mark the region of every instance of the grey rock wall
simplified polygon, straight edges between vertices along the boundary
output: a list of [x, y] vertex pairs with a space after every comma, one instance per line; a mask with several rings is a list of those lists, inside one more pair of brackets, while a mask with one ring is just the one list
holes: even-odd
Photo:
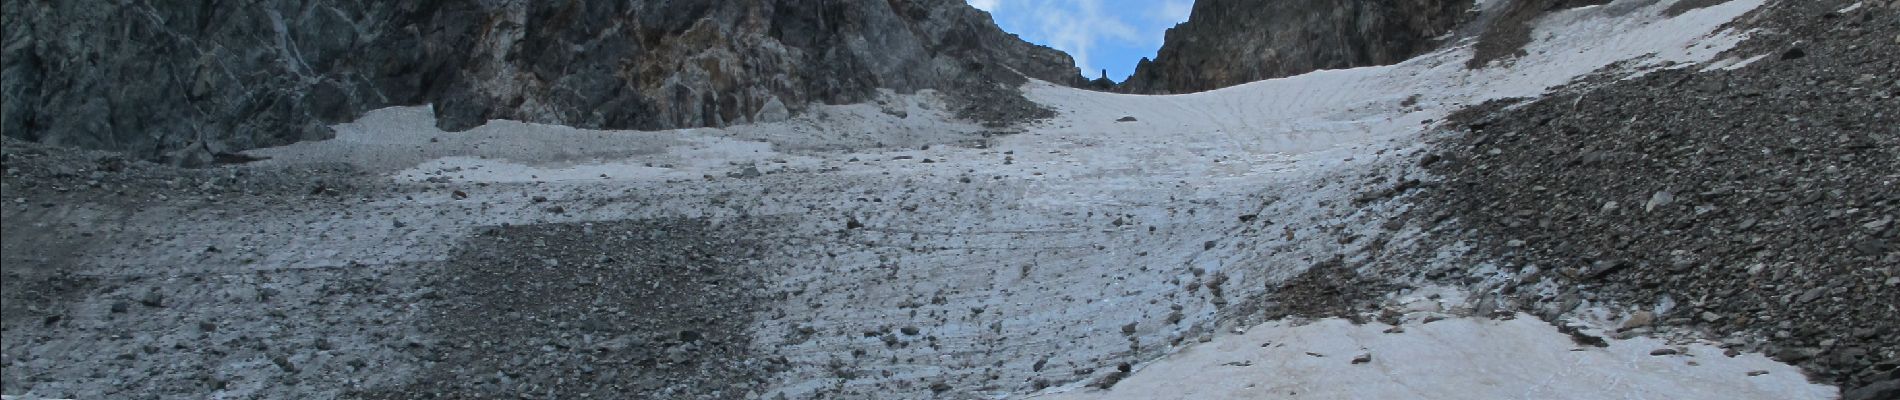
[[229, 2], [225, 1], [42, 1], [8, 0], [4, 2], [3, 50], [0, 62], [0, 128], [8, 136], [79, 147], [116, 150], [188, 164], [209, 163], [211, 154], [326, 137], [325, 123], [348, 119], [358, 111], [394, 104], [418, 103], [441, 82], [424, 43], [433, 10], [449, 2], [407, 1], [372, 2], [292, 1]]
[[643, 129], [720, 126], [782, 116], [776, 102], [795, 112], [813, 103], [848, 103], [869, 99], [878, 87], [909, 91], [938, 88], [954, 95], [1021, 80], [1015, 74], [1068, 84], [1082, 81], [1070, 58], [1059, 51], [1027, 43], [998, 29], [985, 14], [958, 0], [805, 0], [537, 1], [461, 0], [59, 1], [5, 0], [1, 44], [0, 127], [6, 135], [55, 144], [116, 151], [186, 165], [213, 163], [217, 154], [330, 137], [329, 124], [352, 119], [363, 111], [393, 105], [433, 103], [442, 127], [461, 131], [500, 118], [592, 128]]
[[1324, 69], [1333, 69], [1396, 63], [1440, 46], [1434, 39], [1449, 32], [1470, 17], [1472, 0], [1197, 0], [1189, 21], [1169, 30], [1156, 59], [1139, 62], [1133, 75], [1117, 89], [1124, 92], [1152, 94], [1197, 92]]

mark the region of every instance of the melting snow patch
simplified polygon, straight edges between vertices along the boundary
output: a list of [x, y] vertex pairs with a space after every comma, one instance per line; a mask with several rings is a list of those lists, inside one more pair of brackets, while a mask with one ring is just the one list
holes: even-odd
[[1358, 325], [1337, 318], [1301, 325], [1274, 321], [1186, 350], [1144, 367], [1108, 391], [1078, 391], [1052, 395], [1045, 398], [1153, 399], [1158, 398], [1237, 399], [1318, 398], [1399, 399], [1657, 399], [1827, 399], [1836, 396], [1835, 388], [1809, 383], [1797, 368], [1754, 354], [1725, 357], [1723, 349], [1704, 344], [1674, 345], [1648, 338], [1613, 341], [1603, 348], [1580, 345], [1551, 325], [1522, 314], [1511, 320], [1455, 319], [1406, 325], [1399, 329], [1377, 323]]
[[1767, 57], [1769, 54], [1763, 54], [1744, 59], [1740, 59], [1731, 57], [1723, 60], [1711, 63], [1699, 72], [1708, 72], [1718, 70], [1728, 71], [1743, 68]]

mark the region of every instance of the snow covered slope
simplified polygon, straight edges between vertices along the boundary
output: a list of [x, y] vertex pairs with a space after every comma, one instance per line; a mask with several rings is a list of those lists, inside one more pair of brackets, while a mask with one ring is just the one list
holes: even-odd
[[1359, 325], [1335, 318], [1302, 325], [1274, 322], [1197, 346], [1144, 368], [1108, 392], [1072, 392], [1038, 399], [1144, 399], [1167, 398], [1220, 399], [1645, 399], [1823, 399], [1835, 395], [1832, 388], [1808, 384], [1799, 369], [1756, 355], [1725, 357], [1722, 349], [1707, 345], [1672, 346], [1655, 339], [1620, 340], [1602, 349], [1578, 345], [1551, 326], [1527, 315], [1507, 320], [1456, 319], [1402, 325], [1399, 329], [1378, 323]]
[[[1556, 13], [1539, 22], [1528, 56], [1486, 69], [1466, 70], [1469, 47], [1453, 47], [1393, 66], [1318, 72], [1198, 94], [1139, 96], [1081, 91], [1041, 82], [1026, 86], [1029, 98], [1059, 110], [1060, 116], [1018, 132], [994, 132], [951, 120], [934, 94], [886, 95], [876, 104], [827, 107], [783, 123], [659, 132], [597, 131], [498, 120], [464, 134], [437, 131], [425, 107], [384, 109], [337, 128], [337, 139], [255, 151], [264, 167], [349, 163], [383, 174], [392, 191], [356, 199], [293, 205], [237, 200], [212, 212], [194, 205], [163, 205], [124, 212], [116, 221], [124, 236], [149, 238], [139, 245], [107, 248], [87, 257], [101, 272], [150, 274], [240, 274], [293, 269], [373, 269], [399, 275], [417, 265], [451, 264], [468, 237], [498, 225], [586, 224], [651, 218], [774, 219], [759, 258], [745, 265], [764, 275], [771, 288], [749, 329], [755, 360], [782, 360], [759, 395], [798, 398], [1004, 398], [1038, 393], [1071, 396], [1180, 397], [1179, 384], [1223, 377], [1254, 383], [1263, 397], [1298, 390], [1299, 396], [1465, 398], [1474, 391], [1536, 399], [1590, 389], [1588, 382], [1622, 379], [1601, 393], [1700, 398], [1826, 398], [1834, 389], [1806, 384], [1797, 372], [1754, 356], [1717, 360], [1705, 346], [1687, 346], [1698, 368], [1682, 357], [1650, 358], [1651, 339], [1576, 350], [1551, 326], [1529, 321], [1449, 320], [1407, 327], [1404, 334], [1328, 320], [1306, 325], [1257, 319], [1277, 284], [1333, 259], [1377, 264], [1420, 240], [1419, 229], [1389, 226], [1403, 204], [1354, 201], [1370, 189], [1426, 177], [1410, 168], [1432, 123], [1464, 105], [1539, 94], [1596, 71], [1623, 74], [1702, 63], [1738, 42], [1745, 33], [1720, 29], [1764, 0], [1737, 0], [1666, 19], [1661, 11], [1673, 1], [1632, 1]], [[391, 356], [381, 386], [421, 381], [443, 366]], [[219, 393], [236, 397], [276, 393], [267, 379], [237, 380]], [[423, 324], [427, 310], [390, 311], [386, 325]], [[57, 370], [88, 356], [47, 353], [34, 367]], [[1448, 304], [1420, 315], [1473, 315], [1467, 304]], [[309, 356], [306, 370], [342, 369], [339, 359]], [[1429, 374], [1421, 369], [1443, 365], [1497, 373]], [[1369, 366], [1349, 364], [1353, 346], [1376, 352]], [[274, 374], [236, 363], [218, 366], [222, 374]], [[1105, 394], [1083, 386], [1118, 378], [1126, 381]], [[1245, 385], [1191, 387], [1247, 396]], [[1287, 346], [1249, 354], [1263, 339]], [[1217, 364], [1251, 360], [1243, 370]], [[1665, 391], [1691, 384], [1697, 391]]]

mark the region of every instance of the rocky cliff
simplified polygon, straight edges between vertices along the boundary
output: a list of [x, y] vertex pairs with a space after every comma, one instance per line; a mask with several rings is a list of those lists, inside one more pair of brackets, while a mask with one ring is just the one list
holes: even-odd
[[1435, 38], [1450, 32], [1468, 17], [1474, 3], [1470, 0], [1200, 0], [1195, 3], [1189, 20], [1167, 32], [1165, 41], [1156, 58], [1139, 62], [1133, 75], [1117, 89], [1127, 92], [1152, 94], [1198, 92], [1265, 79], [1295, 75], [1320, 69], [1332, 69], [1396, 63], [1439, 46]]
[[425, 46], [435, 12], [422, 1], [364, 3], [332, 1], [268, 1], [244, 6], [219, 2], [55, 2], [7, 0], [4, 4], [4, 50], [0, 78], [0, 128], [6, 135], [71, 146], [125, 151], [149, 158], [171, 158], [184, 163], [205, 163], [213, 153], [326, 137], [324, 122], [350, 118], [356, 111], [388, 105], [426, 102], [451, 67], [432, 62], [447, 48]]
[[[339, 0], [269, 0], [239, 4], [218, 0], [195, 2], [57, 2], [5, 0], [0, 125], [6, 135], [55, 144], [113, 150], [183, 164], [211, 163], [217, 154], [331, 136], [327, 124], [352, 119], [365, 110], [401, 104], [434, 104], [441, 127], [460, 131], [497, 117], [596, 128], [653, 129], [710, 126], [783, 118], [811, 103], [847, 103], [866, 99], [881, 87], [905, 92], [926, 89], [994, 97], [997, 82], [1019, 82], [1022, 75], [1066, 84], [1082, 81], [1067, 54], [1025, 42], [998, 29], [985, 14], [958, 0], [852, 0], [496, 1], [472, 0], [363, 2]], [[971, 100], [965, 114], [987, 116], [981, 106], [1018, 103]]]

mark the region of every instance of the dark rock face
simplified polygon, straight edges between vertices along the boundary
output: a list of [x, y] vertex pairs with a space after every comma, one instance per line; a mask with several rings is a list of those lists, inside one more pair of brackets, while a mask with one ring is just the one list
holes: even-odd
[[439, 81], [423, 43], [434, 2], [269, 1], [241, 6], [214, 1], [119, 4], [96, 2], [54, 2], [10, 0], [4, 2], [4, 61], [0, 64], [1, 128], [6, 135], [62, 145], [117, 150], [189, 164], [206, 164], [214, 153], [327, 137], [325, 123], [352, 117], [355, 112], [393, 104], [420, 103]]
[[188, 165], [211, 163], [215, 154], [329, 137], [327, 124], [351, 119], [363, 111], [393, 105], [434, 103], [442, 127], [460, 131], [495, 117], [594, 128], [654, 129], [724, 125], [779, 117], [813, 103], [847, 103], [868, 99], [878, 87], [899, 90], [941, 89], [954, 94], [1026, 76], [1073, 85], [1083, 80], [1066, 53], [1026, 43], [996, 27], [984, 13], [956, 0], [720, 1], [716, 0], [499, 2], [470, 0], [365, 2], [268, 0], [242, 6], [218, 1], [114, 4], [5, 0], [0, 127], [9, 136], [63, 145], [112, 150]]
[[867, 1], [835, 0], [817, 2], [696, 0], [661, 2], [538, 2], [520, 8], [487, 11], [487, 19], [457, 18], [464, 26], [448, 29], [477, 37], [474, 50], [452, 64], [464, 66], [450, 95], [439, 96], [440, 125], [451, 130], [469, 128], [492, 118], [559, 123], [583, 127], [654, 129], [725, 125], [756, 120], [761, 110], [819, 102], [844, 103], [866, 100], [878, 87], [907, 92], [923, 89], [957, 90], [994, 81], [1011, 69], [1031, 77], [1068, 84], [1081, 80], [1068, 55], [1022, 41], [998, 29], [985, 14], [956, 0]]
[[1156, 59], [1139, 62], [1133, 75], [1118, 89], [1125, 92], [1154, 94], [1200, 92], [1259, 80], [1295, 75], [1320, 69], [1331, 69], [1396, 63], [1434, 48], [1439, 44], [1432, 39], [1449, 32], [1465, 19], [1473, 4], [1471, 0], [1274, 0], [1197, 0], [1189, 21], [1169, 30]]

